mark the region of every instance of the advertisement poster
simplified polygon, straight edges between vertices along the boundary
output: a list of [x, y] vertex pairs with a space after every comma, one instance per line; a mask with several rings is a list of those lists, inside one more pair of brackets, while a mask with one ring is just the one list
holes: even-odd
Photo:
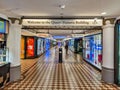
[[100, 69], [101, 69], [102, 65], [101, 67], [102, 63], [102, 44], [101, 39], [102, 41], [101, 36], [101, 34], [96, 34], [98, 35], [93, 35], [85, 37], [84, 40], [84, 47], [85, 45], [84, 50], [84, 54], [83, 52], [84, 55], [83, 56], [85, 59], [86, 60], [93, 65]]
[[30, 37], [28, 37], [27, 40], [27, 57], [34, 57], [34, 38]]

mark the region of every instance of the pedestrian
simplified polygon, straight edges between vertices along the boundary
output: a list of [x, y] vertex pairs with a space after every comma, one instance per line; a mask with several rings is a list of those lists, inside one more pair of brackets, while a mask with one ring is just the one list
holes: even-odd
[[68, 42], [67, 40], [65, 44], [66, 54], [68, 54]]

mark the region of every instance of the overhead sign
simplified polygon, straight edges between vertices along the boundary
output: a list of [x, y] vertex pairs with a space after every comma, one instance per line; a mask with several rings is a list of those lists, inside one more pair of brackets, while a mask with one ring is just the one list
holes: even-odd
[[23, 23], [21, 23], [25, 26], [102, 26], [103, 24], [103, 20], [101, 19], [23, 19]]

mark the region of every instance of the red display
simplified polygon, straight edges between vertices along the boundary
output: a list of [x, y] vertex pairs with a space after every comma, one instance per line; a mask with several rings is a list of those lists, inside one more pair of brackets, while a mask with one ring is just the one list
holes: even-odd
[[33, 57], [34, 55], [34, 38], [27, 38], [27, 57]]
[[98, 60], [101, 64], [102, 60], [102, 54], [99, 54], [98, 56]]

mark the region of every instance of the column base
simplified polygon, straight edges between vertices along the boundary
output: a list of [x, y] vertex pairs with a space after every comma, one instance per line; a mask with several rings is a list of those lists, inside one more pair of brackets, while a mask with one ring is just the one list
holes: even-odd
[[14, 67], [10, 67], [10, 81], [16, 81], [20, 79], [21, 77], [21, 66], [16, 66]]
[[114, 69], [110, 69], [108, 68], [102, 67], [102, 80], [108, 83], [109, 83], [113, 84], [114, 82]]

